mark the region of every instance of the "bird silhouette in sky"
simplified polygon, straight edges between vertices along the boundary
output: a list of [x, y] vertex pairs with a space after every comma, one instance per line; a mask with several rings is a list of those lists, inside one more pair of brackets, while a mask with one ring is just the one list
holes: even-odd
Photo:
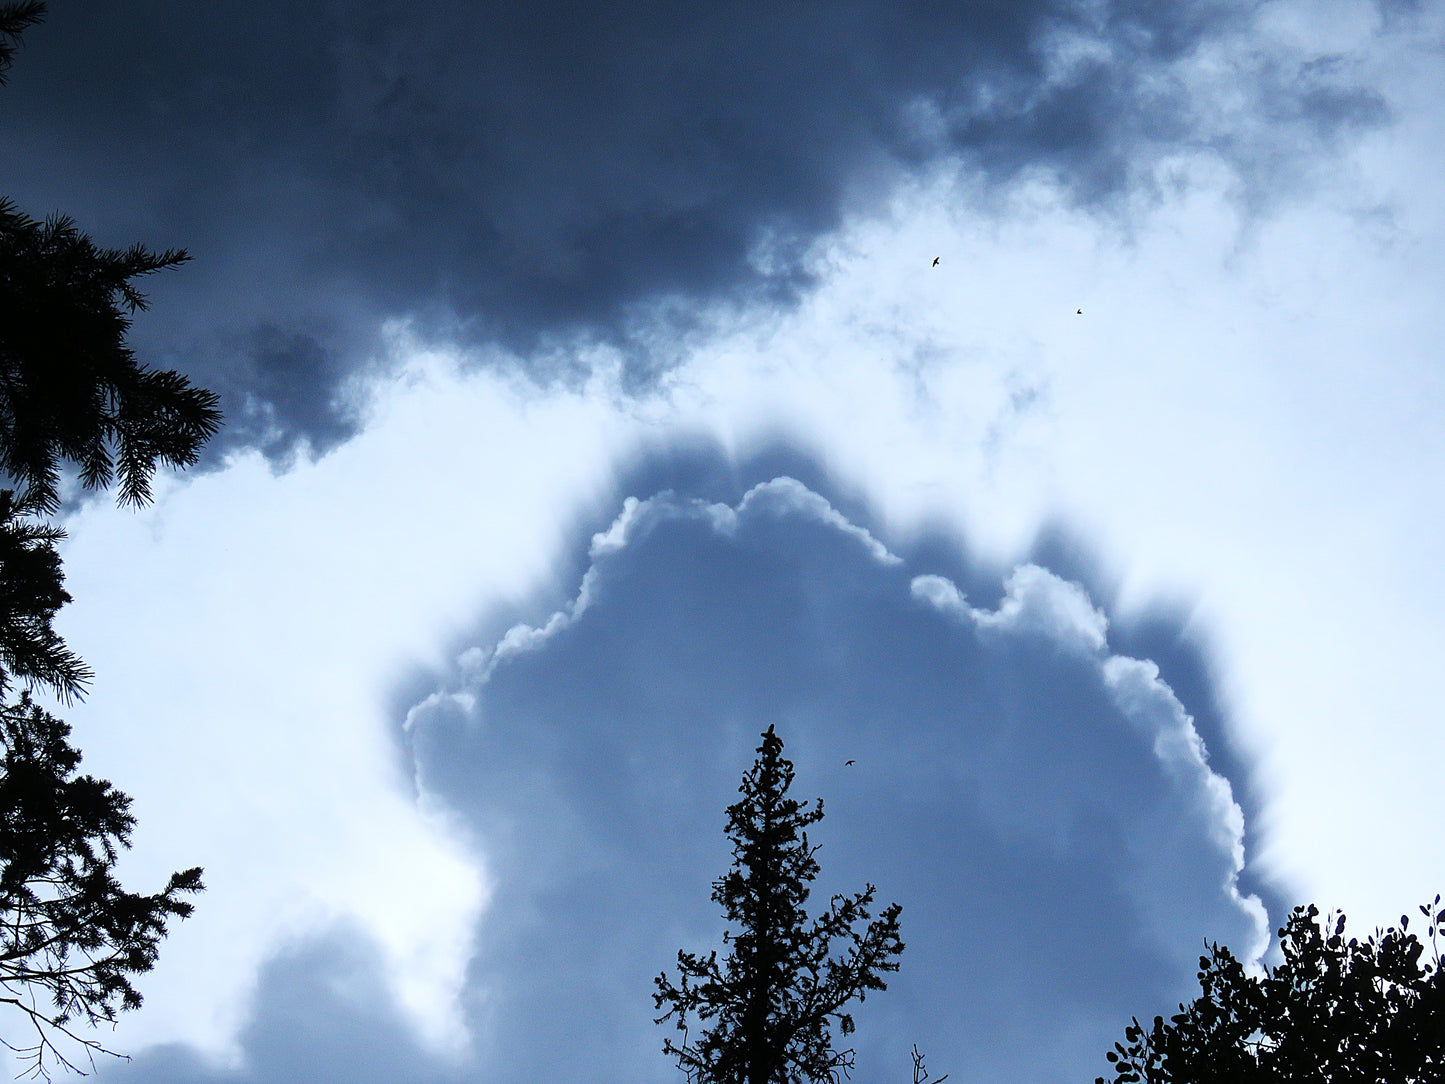
[[1082, 310], [1083, 309], [1080, 308], [1076, 309], [1076, 314], [1082, 315]]
[[845, 761], [845, 766], [851, 766], [856, 762], [852, 759], [850, 759]]
[[935, 257], [932, 263], [932, 266], [935, 267], [939, 266], [940, 261], [942, 257]]

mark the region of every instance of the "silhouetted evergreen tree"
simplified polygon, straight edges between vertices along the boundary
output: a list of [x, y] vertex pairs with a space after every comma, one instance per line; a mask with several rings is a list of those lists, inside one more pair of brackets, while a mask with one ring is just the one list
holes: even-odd
[[[773, 727], [768, 728], [757, 751], [759, 757], [739, 788], [742, 798], [728, 809], [727, 833], [733, 844], [734, 866], [714, 884], [713, 897], [736, 928], [723, 934], [732, 951], [720, 964], [716, 950], [705, 957], [682, 951], [678, 953], [679, 984], [674, 985], [665, 972], [656, 978], [655, 1007], [669, 1006], [657, 1023], [673, 1018], [684, 1039], [680, 1046], [666, 1039], [663, 1046], [693, 1082], [709, 1084], [793, 1084], [840, 1080], [853, 1066], [853, 1051], [834, 1051], [830, 1028], [835, 1021], [845, 1036], [855, 1029], [846, 1005], [886, 986], [882, 974], [898, 970], [900, 905], [892, 904], [873, 920], [870, 913], [875, 887], [851, 896], [835, 895], [823, 915], [810, 920], [805, 907], [819, 867], [805, 830], [824, 816], [821, 799], [810, 808], [787, 796], [795, 772]], [[690, 1041], [687, 1021], [693, 1017], [706, 1026], [696, 1041]], [[835, 940], [844, 946], [839, 956], [831, 955]]]
[[[90, 674], [53, 631], [50, 619], [65, 600], [54, 543], [64, 536], [58, 528], [36, 520], [58, 509], [61, 465], [74, 463], [81, 486], [96, 490], [117, 481], [119, 502], [137, 506], [150, 500], [150, 480], [158, 463], [182, 468], [193, 463], [220, 423], [217, 396], [172, 371], [152, 370], [138, 363], [126, 340], [132, 315], [147, 304], [133, 280], [189, 259], [180, 249], [154, 253], [137, 244], [126, 251], [99, 248], [66, 217], [54, 216], [42, 223], [17, 210], [11, 201], [0, 197], [0, 478], [12, 484], [0, 490], [0, 696], [13, 676], [51, 686], [64, 700], [79, 694]], [[44, 2], [0, 4], [0, 84], [4, 79], [23, 31], [44, 16]]]
[[61, 563], [54, 544], [64, 536], [61, 528], [35, 521], [9, 490], [0, 490], [0, 700], [6, 695], [13, 676], [30, 686], [47, 685], [65, 702], [80, 694], [92, 675], [90, 669], [66, 646], [51, 625], [55, 614], [72, 597], [64, 590]]
[[31, 1072], [47, 1076], [49, 1060], [76, 1069], [72, 1056], [57, 1045], [63, 1035], [87, 1054], [105, 1049], [95, 1040], [78, 1036], [69, 1026], [74, 1020], [91, 1024], [115, 1020], [117, 1011], [138, 1008], [142, 999], [130, 977], [152, 969], [169, 920], [189, 916], [193, 906], [179, 897], [202, 890], [200, 868], [175, 873], [162, 893], [143, 896], [125, 891], [112, 874], [120, 850], [129, 847], [134, 818], [129, 811], [130, 799], [106, 781], [75, 774], [82, 755], [68, 741], [69, 727], [22, 696], [17, 702], [0, 706], [0, 811], [0, 1002], [17, 1008], [33, 1024], [34, 1042], [5, 1044], [30, 1062]]
[[118, 481], [120, 503], [136, 505], [150, 500], [150, 478], [158, 462], [181, 468], [194, 463], [204, 442], [216, 431], [220, 420], [216, 394], [193, 386], [182, 374], [140, 366], [126, 342], [131, 315], [147, 305], [132, 279], [183, 263], [190, 257], [180, 249], [154, 253], [138, 245], [124, 251], [99, 248], [66, 217], [56, 216], [41, 223], [18, 211], [8, 199], [0, 199], [0, 390], [0, 469], [22, 487], [22, 501], [42, 512], [52, 512], [59, 506], [59, 469], [63, 459], [76, 464], [81, 485], [94, 490]]
[[[157, 462], [181, 468], [195, 462], [201, 445], [216, 431], [220, 420], [216, 394], [193, 386], [179, 373], [140, 366], [126, 343], [131, 315], [147, 306], [133, 279], [188, 261], [187, 253], [172, 248], [156, 254], [137, 244], [124, 251], [97, 247], [68, 217], [56, 215], [41, 223], [18, 210], [9, 199], [0, 198], [0, 470], [22, 487], [19, 503], [42, 513], [57, 509], [60, 462], [73, 461], [85, 488], [102, 488], [117, 480], [122, 504], [139, 504], [149, 500], [149, 480]], [[47, 6], [38, 0], [0, 4], [0, 86], [4, 83], [23, 32], [42, 18]]]
[[[87, 1053], [104, 1047], [71, 1031], [72, 1022], [95, 1024], [141, 1004], [129, 977], [151, 969], [168, 920], [192, 911], [179, 895], [202, 890], [199, 868], [175, 874], [163, 893], [143, 897], [123, 890], [112, 869], [134, 826], [129, 799], [104, 780], [74, 776], [81, 754], [68, 743], [69, 728], [22, 696], [17, 703], [4, 699], [14, 681], [47, 686], [64, 701], [80, 694], [91, 674], [53, 630], [53, 616], [68, 601], [55, 544], [64, 532], [39, 518], [59, 510], [61, 464], [73, 463], [81, 486], [96, 490], [117, 481], [120, 504], [145, 504], [156, 464], [187, 467], [220, 423], [216, 396], [175, 373], [140, 366], [126, 342], [131, 316], [146, 305], [133, 280], [187, 260], [179, 249], [153, 253], [138, 245], [124, 251], [98, 248], [64, 216], [37, 222], [0, 197], [0, 481], [0, 573], [0, 877], [0, 1003], [15, 1007], [34, 1028], [35, 1042], [13, 1046], [43, 1076], [51, 1062], [76, 1067], [56, 1044], [66, 1036]], [[4, 81], [23, 31], [44, 16], [45, 3], [0, 3], [0, 85]]]
[[1364, 940], [1344, 938], [1345, 915], [1331, 913], [1320, 925], [1318, 907], [1297, 907], [1279, 932], [1283, 962], [1259, 976], [1251, 976], [1226, 948], [1210, 944], [1210, 955], [1200, 958], [1201, 996], [1167, 1021], [1157, 1015], [1147, 1030], [1136, 1018], [1125, 1031], [1125, 1040], [1105, 1055], [1114, 1066], [1113, 1084], [1423, 1084], [1445, 1080], [1445, 984], [1438, 939], [1445, 926], [1445, 911], [1437, 894], [1433, 905], [1422, 906], [1432, 951], [1426, 959], [1424, 943], [1408, 930], [1408, 915], [1398, 925]]

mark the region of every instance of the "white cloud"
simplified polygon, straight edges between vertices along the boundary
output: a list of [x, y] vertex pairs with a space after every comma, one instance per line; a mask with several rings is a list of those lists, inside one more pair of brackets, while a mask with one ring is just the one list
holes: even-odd
[[929, 574], [913, 577], [910, 588], [913, 596], [958, 619], [969, 619], [978, 628], [1016, 633], [1023, 632], [1048, 637], [1061, 646], [1085, 654], [1093, 654], [1103, 649], [1106, 643], [1107, 619], [1094, 605], [1081, 585], [1062, 580], [1052, 572], [1031, 562], [1016, 567], [1004, 583], [1005, 594], [997, 610], [990, 611], [969, 606], [963, 594], [954, 583], [945, 577]]
[[385, 957], [393, 993], [430, 1047], [459, 1053], [467, 1041], [456, 1004], [475, 926], [489, 890], [482, 858], [455, 824], [414, 794], [384, 711], [391, 685], [410, 667], [440, 660], [447, 640], [487, 600], [524, 590], [547, 575], [563, 529], [554, 511], [583, 501], [616, 456], [616, 416], [581, 390], [534, 398], [504, 375], [461, 376], [446, 357], [419, 352], [397, 386], [377, 388], [367, 432], [327, 457], [277, 477], [255, 456], [237, 460], [223, 471], [162, 487], [154, 507], [137, 513], [96, 504], [73, 517], [64, 555], [68, 586], [78, 600], [61, 615], [65, 636], [98, 671], [86, 704], [68, 711], [88, 767], [136, 798], [136, 850], [125, 860], [126, 881], [143, 887], [188, 864], [205, 865], [207, 886], [194, 915], [168, 939], [157, 970], [140, 984], [148, 1007], [123, 1023], [117, 1044], [183, 1040], [228, 1057], [258, 966], [281, 946], [341, 923], [374, 938]]
[[737, 511], [739, 517], [746, 517], [749, 513], [782, 515], [787, 514], [801, 515], [833, 528], [859, 542], [873, 559], [884, 565], [897, 565], [902, 561], [865, 529], [850, 522], [824, 498], [793, 478], [780, 477], [753, 487], [743, 496]]
[[1257, 895], [1240, 892], [1238, 881], [1246, 866], [1244, 812], [1235, 800], [1230, 781], [1209, 767], [1207, 751], [1193, 721], [1168, 684], [1161, 679], [1156, 663], [1114, 654], [1103, 660], [1101, 673], [1119, 711], [1151, 738], [1154, 754], [1169, 774], [1192, 792], [1200, 816], [1209, 827], [1214, 844], [1230, 858], [1230, 871], [1222, 887], [1234, 902], [1254, 922], [1254, 943], [1232, 947], [1236, 956], [1248, 966], [1256, 969], [1271, 940], [1271, 925], [1263, 904]]
[[910, 584], [912, 596], [928, 603], [937, 609], [957, 619], [963, 619], [971, 616], [973, 612], [964, 595], [952, 581], [945, 577], [932, 574], [914, 576]]
[[1005, 583], [1005, 596], [996, 612], [988, 613], [973, 610], [972, 614], [979, 627], [1030, 632], [1049, 636], [1062, 646], [1075, 650], [1093, 653], [1102, 650], [1106, 641], [1107, 618], [1092, 603], [1081, 586], [1061, 579], [1049, 571], [1034, 564], [1026, 564], [1016, 568]]

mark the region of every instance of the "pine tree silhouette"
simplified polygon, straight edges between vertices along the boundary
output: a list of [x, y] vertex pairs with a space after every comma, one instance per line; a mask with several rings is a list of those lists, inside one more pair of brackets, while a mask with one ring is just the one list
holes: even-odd
[[[734, 867], [714, 884], [712, 897], [738, 929], [724, 933], [731, 953], [720, 963], [716, 950], [706, 956], [678, 952], [679, 983], [674, 985], [665, 972], [656, 978], [655, 1007], [669, 1006], [657, 1023], [673, 1018], [684, 1039], [680, 1045], [665, 1039], [664, 1049], [695, 1084], [795, 1084], [840, 1080], [853, 1066], [853, 1050], [834, 1051], [830, 1026], [836, 1022], [843, 1036], [855, 1030], [851, 1015], [842, 1010], [852, 1000], [864, 1001], [868, 991], [887, 989], [882, 974], [898, 970], [900, 904], [891, 904], [875, 920], [870, 913], [876, 887], [851, 896], [835, 895], [824, 913], [810, 920], [805, 907], [819, 866], [805, 830], [824, 816], [821, 798], [810, 807], [787, 796], [795, 775], [792, 763], [782, 756], [783, 743], [771, 726], [763, 735], [758, 758], [740, 786], [741, 799], [728, 809], [727, 833], [733, 844]], [[708, 1025], [695, 1043], [689, 1041], [688, 1018]], [[834, 942], [841, 942], [842, 952], [830, 955]]]

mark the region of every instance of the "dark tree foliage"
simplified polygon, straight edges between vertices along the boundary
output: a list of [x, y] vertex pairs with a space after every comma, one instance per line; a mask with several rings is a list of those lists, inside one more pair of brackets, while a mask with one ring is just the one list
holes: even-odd
[[[886, 986], [882, 974], [898, 970], [900, 905], [894, 903], [872, 920], [873, 884], [854, 896], [834, 895], [825, 913], [810, 921], [805, 907], [819, 867], [805, 829], [824, 817], [821, 799], [810, 808], [787, 796], [794, 777], [793, 764], [782, 756], [783, 743], [771, 726], [763, 735], [758, 758], [740, 786], [741, 799], [728, 809], [727, 833], [733, 844], [734, 867], [714, 884], [712, 896], [738, 930], [723, 934], [732, 951], [721, 963], [715, 950], [706, 957], [679, 951], [680, 984], [674, 985], [665, 972], [656, 978], [655, 1006], [669, 1008], [657, 1023], [673, 1018], [684, 1039], [680, 1046], [666, 1039], [663, 1046], [693, 1082], [713, 1084], [796, 1084], [839, 1080], [853, 1068], [853, 1051], [834, 1051], [830, 1029], [834, 1021], [845, 1036], [855, 1027], [844, 1006]], [[689, 1041], [688, 1018], [708, 1025], [696, 1041]], [[839, 956], [830, 955], [835, 940], [844, 946]]]
[[1105, 1055], [1114, 1067], [1113, 1084], [1271, 1084], [1294, 1081], [1315, 1084], [1421, 1084], [1445, 1080], [1445, 984], [1438, 939], [1445, 926], [1445, 911], [1437, 894], [1433, 904], [1421, 906], [1432, 951], [1427, 959], [1424, 943], [1408, 930], [1408, 916], [1401, 916], [1399, 925], [1365, 939], [1345, 938], [1345, 915], [1332, 913], [1320, 923], [1318, 907], [1297, 907], [1279, 933], [1283, 962], [1259, 976], [1249, 975], [1227, 949], [1214, 944], [1200, 962], [1201, 996], [1167, 1021], [1158, 1016], [1147, 1030], [1136, 1018], [1125, 1031], [1125, 1040]]
[[[52, 630], [52, 617], [67, 600], [54, 545], [64, 534], [38, 518], [58, 510], [61, 465], [72, 462], [82, 485], [95, 490], [117, 482], [121, 504], [141, 504], [150, 499], [150, 479], [157, 464], [187, 467], [219, 425], [218, 398], [175, 372], [152, 370], [138, 364], [126, 341], [132, 315], [146, 304], [133, 279], [184, 262], [186, 254], [175, 249], [155, 254], [138, 245], [126, 251], [98, 248], [64, 216], [37, 222], [0, 197], [0, 479], [8, 483], [0, 493], [0, 698], [14, 677], [51, 687], [65, 702], [81, 693], [91, 673]], [[42, 19], [46, 5], [37, 0], [0, 4], [0, 85], [26, 29]]]
[[[202, 444], [216, 431], [220, 420], [217, 396], [172, 371], [151, 370], [139, 364], [126, 343], [131, 315], [147, 306], [133, 279], [188, 261], [185, 251], [170, 249], [156, 254], [137, 244], [126, 250], [100, 249], [66, 217], [57, 215], [39, 223], [0, 197], [0, 469], [21, 487], [22, 502], [42, 513], [54, 512], [59, 506], [59, 470], [64, 459], [74, 463], [85, 488], [103, 488], [117, 480], [121, 504], [144, 504], [150, 497], [150, 479], [157, 462], [181, 468], [195, 462]], [[46, 4], [30, 0], [0, 5], [0, 85], [4, 80], [22, 33], [44, 16]]]
[[173, 371], [151, 370], [139, 364], [126, 342], [131, 315], [147, 305], [132, 279], [184, 263], [189, 257], [179, 249], [155, 253], [137, 245], [125, 251], [98, 248], [64, 216], [37, 222], [0, 198], [0, 390], [0, 469], [22, 486], [25, 501], [44, 513], [58, 508], [60, 461], [73, 461], [85, 488], [103, 488], [117, 480], [120, 503], [138, 505], [150, 500], [150, 479], [157, 462], [181, 468], [196, 462], [200, 448], [219, 426], [218, 397]]
[[121, 849], [128, 848], [134, 823], [129, 798], [104, 780], [75, 774], [82, 755], [68, 741], [69, 727], [22, 696], [17, 702], [0, 707], [0, 740], [3, 744], [0, 790], [0, 936], [0, 1002], [18, 1008], [34, 1027], [35, 1043], [11, 1047], [30, 1062], [32, 1074], [47, 1075], [48, 1059], [77, 1068], [56, 1043], [63, 1034], [87, 1053], [104, 1049], [95, 1040], [78, 1037], [68, 1027], [75, 1020], [93, 1025], [114, 1020], [118, 1011], [136, 1009], [142, 1001], [130, 978], [152, 969], [169, 920], [189, 916], [193, 906], [180, 897], [202, 890], [200, 868], [177, 872], [160, 894], [140, 895], [124, 891], [112, 872]]
[[67, 647], [51, 626], [55, 613], [72, 598], [63, 588], [62, 566], [54, 545], [65, 535], [60, 528], [28, 518], [29, 509], [15, 499], [12, 490], [0, 490], [0, 698], [4, 697], [14, 677], [30, 686], [47, 685], [66, 703], [81, 693], [91, 677], [91, 670]]
[[[220, 418], [215, 394], [192, 386], [181, 374], [142, 367], [126, 344], [131, 315], [146, 305], [132, 279], [184, 262], [188, 257], [177, 249], [155, 254], [138, 245], [126, 251], [98, 248], [64, 216], [37, 222], [0, 197], [0, 472], [10, 483], [0, 497], [0, 693], [6, 692], [7, 673], [50, 686], [65, 700], [78, 695], [90, 674], [50, 628], [54, 613], [66, 600], [53, 544], [63, 536], [58, 529], [31, 520], [58, 510], [61, 464], [74, 463], [81, 484], [94, 490], [118, 481], [121, 504], [141, 504], [150, 498], [150, 479], [157, 463], [182, 467], [195, 462], [202, 444], [216, 431]], [[0, 84], [25, 30], [43, 18], [46, 5], [38, 0], [0, 4]]]
[[43, 16], [46, 5], [40, 0], [26, 0], [24, 2], [0, 4], [0, 85], [6, 84], [8, 70], [13, 61], [13, 55], [24, 30], [38, 22]]
[[[186, 261], [184, 251], [151, 252], [138, 245], [124, 251], [99, 248], [66, 217], [37, 222], [0, 197], [0, 474], [7, 484], [0, 491], [0, 948], [0, 1003], [14, 1007], [35, 1031], [33, 1044], [3, 1042], [28, 1062], [33, 1075], [48, 1076], [50, 1064], [78, 1069], [58, 1044], [74, 1042], [87, 1056], [104, 1047], [73, 1032], [73, 1023], [96, 1025], [142, 1003], [130, 978], [152, 968], [169, 920], [189, 915], [193, 906], [180, 897], [202, 890], [199, 868], [176, 873], [162, 893], [146, 896], [124, 891], [112, 870], [134, 827], [129, 798], [104, 780], [75, 775], [81, 754], [68, 743], [69, 728], [22, 696], [17, 703], [5, 700], [14, 681], [47, 686], [65, 702], [81, 693], [91, 673], [57, 636], [51, 621], [68, 600], [55, 545], [64, 532], [39, 518], [59, 510], [62, 463], [73, 463], [82, 486], [95, 490], [117, 482], [121, 504], [146, 503], [155, 465], [188, 466], [219, 424], [218, 398], [176, 373], [150, 370], [138, 364], [126, 341], [132, 315], [146, 304], [133, 279]], [[42, 18], [44, 2], [0, 3], [0, 85], [4, 82], [23, 32]]]

